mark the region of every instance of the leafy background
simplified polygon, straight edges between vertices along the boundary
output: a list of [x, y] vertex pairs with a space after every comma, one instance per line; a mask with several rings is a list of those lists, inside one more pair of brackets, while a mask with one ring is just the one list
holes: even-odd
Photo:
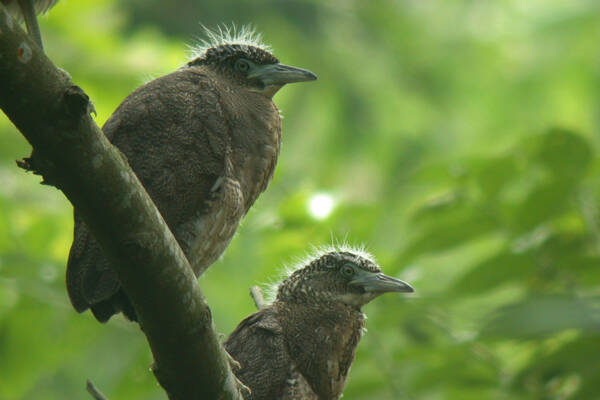
[[[274, 98], [285, 116], [282, 152], [273, 183], [249, 214], [224, 257], [200, 279], [220, 332], [229, 333], [254, 307], [247, 290], [252, 284], [273, 282], [284, 265], [301, 259], [311, 247], [338, 241], [365, 245], [375, 254], [386, 272], [411, 282], [418, 291], [414, 296], [383, 296], [364, 308], [370, 318], [344, 396], [350, 399], [588, 399], [600, 396], [600, 250], [599, 73], [600, 3], [596, 1], [508, 0], [495, 2], [470, 0], [321, 1], [265, 0], [253, 1], [63, 0], [41, 21], [47, 54], [59, 66], [67, 70], [94, 100], [101, 125], [124, 97], [143, 82], [183, 65], [187, 48], [202, 33], [199, 23], [212, 27], [220, 23], [254, 24], [283, 62], [308, 68], [319, 74], [318, 82], [286, 87]], [[28, 155], [29, 146], [5, 117], [0, 115], [0, 400], [86, 398], [85, 379], [90, 378], [112, 399], [164, 399], [148, 368], [152, 359], [140, 330], [120, 317], [100, 326], [89, 313], [77, 315], [68, 303], [63, 276], [72, 234], [72, 208], [59, 191], [39, 185], [39, 178], [19, 171], [13, 160]], [[323, 196], [333, 201], [333, 210], [323, 217], [311, 212], [310, 205]]]

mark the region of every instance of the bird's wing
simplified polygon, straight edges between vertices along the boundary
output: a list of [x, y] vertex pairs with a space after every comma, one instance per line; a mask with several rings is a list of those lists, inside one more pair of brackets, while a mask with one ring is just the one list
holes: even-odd
[[239, 369], [234, 369], [235, 375], [252, 390], [251, 399], [281, 399], [286, 388], [292, 367], [291, 362], [286, 350], [281, 332], [281, 328], [272, 309], [268, 307], [251, 315], [242, 321], [232, 333], [224, 344], [227, 351], [240, 365]]
[[341, 395], [345, 384], [346, 377], [354, 357], [354, 353], [362, 332], [353, 325], [339, 326], [339, 320], [347, 317], [338, 310], [323, 308], [317, 311], [311, 307], [295, 305], [292, 315], [293, 323], [286, 326], [285, 334], [290, 356], [298, 370], [310, 385], [313, 391], [324, 399], [336, 399]]
[[119, 148], [159, 209], [166, 222], [177, 235], [175, 228], [203, 212], [212, 187], [223, 173], [228, 131], [227, 121], [219, 103], [219, 97], [209, 77], [191, 69], [183, 69], [152, 81], [133, 92], [121, 105], [106, 123], [103, 130], [111, 142]]
[[[126, 98], [105, 124], [103, 130], [108, 139], [122, 152], [160, 211], [163, 217], [179, 241], [177, 227], [204, 214], [211, 187], [223, 172], [223, 157], [227, 127], [212, 82], [206, 76], [187, 68], [152, 81], [139, 88]], [[80, 312], [101, 301], [110, 301], [117, 293], [120, 287], [117, 278], [101, 248], [85, 224], [76, 212], [74, 239], [67, 267], [67, 286], [73, 306]], [[115, 306], [114, 313], [118, 312], [120, 306]], [[187, 255], [188, 249], [182, 246]]]

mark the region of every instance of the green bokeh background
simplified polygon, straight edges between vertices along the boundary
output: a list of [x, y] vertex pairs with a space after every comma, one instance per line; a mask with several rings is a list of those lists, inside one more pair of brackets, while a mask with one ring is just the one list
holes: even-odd
[[[273, 283], [284, 266], [300, 261], [312, 247], [339, 241], [366, 245], [387, 273], [411, 282], [418, 292], [412, 296], [386, 295], [366, 307], [368, 333], [361, 340], [344, 399], [600, 399], [600, 160], [600, 3], [596, 1], [523, 0], [255, 1], [63, 0], [40, 21], [47, 53], [57, 66], [64, 68], [93, 99], [101, 125], [127, 94], [148, 79], [170, 72], [184, 63], [187, 50], [202, 33], [200, 23], [212, 28], [220, 23], [253, 24], [283, 62], [311, 69], [320, 76], [318, 82], [286, 86], [274, 99], [283, 112], [283, 145], [274, 180], [250, 212], [225, 255], [198, 281], [210, 303], [218, 330], [226, 335], [255, 308], [247, 292], [251, 285]], [[0, 400], [89, 398], [83, 387], [88, 377], [112, 399], [161, 399], [165, 396], [148, 370], [152, 359], [142, 333], [120, 316], [101, 326], [87, 313], [78, 316], [69, 305], [64, 282], [65, 265], [72, 236], [72, 206], [58, 190], [39, 185], [40, 178], [20, 171], [13, 161], [29, 154], [30, 147], [4, 115], [0, 115]], [[308, 205], [319, 193], [331, 196], [335, 207], [324, 219], [313, 216]]]

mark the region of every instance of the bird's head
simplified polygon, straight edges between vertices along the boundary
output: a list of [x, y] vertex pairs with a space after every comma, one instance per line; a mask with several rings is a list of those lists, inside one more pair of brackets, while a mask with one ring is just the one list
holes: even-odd
[[371, 257], [363, 252], [337, 251], [330, 251], [310, 261], [307, 265], [293, 273], [279, 285], [276, 301], [295, 302], [315, 302], [320, 304], [329, 302], [342, 303], [357, 308], [361, 307], [379, 295], [390, 292], [414, 292], [413, 288], [407, 283], [395, 278], [385, 275]]
[[203, 41], [201, 45], [194, 49], [195, 58], [187, 65], [205, 65], [213, 69], [218, 73], [253, 91], [260, 93], [270, 99], [280, 88], [289, 83], [309, 81], [317, 79], [315, 74], [305, 69], [281, 64], [277, 58], [271, 53], [270, 48], [260, 42], [260, 35], [249, 28], [243, 27], [238, 30], [234, 29], [220, 28], [216, 31], [206, 30], [208, 40]]

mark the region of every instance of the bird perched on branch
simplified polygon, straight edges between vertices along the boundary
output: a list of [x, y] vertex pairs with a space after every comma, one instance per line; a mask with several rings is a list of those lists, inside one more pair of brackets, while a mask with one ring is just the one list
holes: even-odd
[[47, 12], [52, 7], [56, 4], [58, 0], [0, 0], [1, 3], [5, 5], [10, 14], [19, 21], [24, 20], [29, 34], [41, 48], [43, 48], [40, 31], [36, 15]]
[[[126, 98], [103, 127], [104, 134], [123, 153], [178, 241], [197, 276], [218, 259], [230, 242], [241, 219], [264, 190], [272, 177], [279, 153], [281, 133], [281, 116], [271, 97], [287, 83], [315, 80], [316, 76], [310, 71], [281, 64], [251, 29], [243, 28], [239, 31], [224, 29], [214, 32], [208, 31], [209, 38], [198, 50], [198, 54], [183, 67], [172, 73], [154, 80], [139, 88]], [[97, 319], [103, 323], [121, 310], [130, 320], [136, 320], [135, 312], [100, 246], [75, 209], [75, 231], [67, 268], [67, 286], [71, 301], [77, 311], [82, 312], [90, 308]]]
[[252, 391], [246, 395], [245, 400], [304, 400], [317, 399], [322, 400], [337, 399], [341, 396], [349, 370], [353, 361], [356, 348], [364, 330], [365, 317], [360, 308], [378, 296], [388, 292], [413, 292], [412, 287], [403, 281], [384, 275], [369, 254], [357, 251], [332, 250], [316, 257], [305, 266], [293, 273], [279, 285], [274, 302], [243, 320], [225, 342], [225, 349], [240, 365], [233, 368], [237, 378]]

